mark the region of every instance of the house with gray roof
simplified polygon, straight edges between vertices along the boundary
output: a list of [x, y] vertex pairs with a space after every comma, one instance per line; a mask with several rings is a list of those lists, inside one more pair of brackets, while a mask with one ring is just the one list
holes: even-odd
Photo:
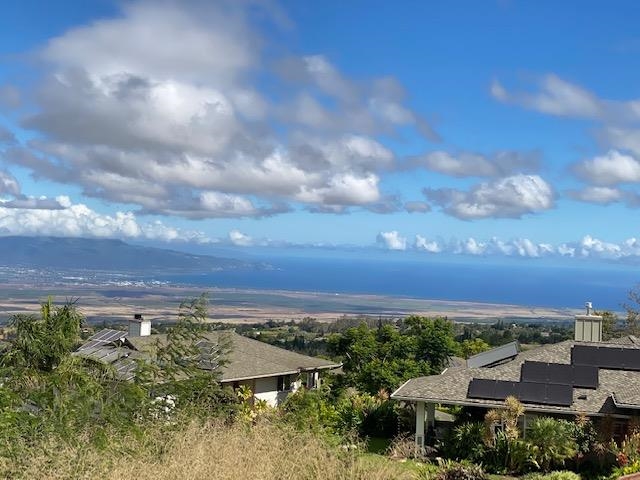
[[467, 365], [447, 369], [442, 374], [410, 379], [392, 393], [391, 398], [414, 404], [417, 412], [415, 438], [417, 443], [425, 445], [425, 432], [435, 432], [435, 405], [461, 406], [480, 411], [503, 407], [505, 398], [513, 395], [522, 402], [526, 412], [522, 420], [525, 431], [527, 419], [537, 415], [548, 415], [562, 417], [588, 416], [595, 420], [607, 417], [612, 420], [619, 436], [624, 435], [627, 421], [640, 413], [640, 339], [631, 335], [604, 342], [602, 340], [602, 317], [592, 314], [589, 307], [586, 315], [578, 315], [575, 320], [575, 339], [522, 351], [515, 345], [500, 347], [467, 361]]
[[[342, 364], [331, 361], [304, 355], [242, 336], [230, 330], [205, 332], [197, 346], [204, 352], [219, 352], [225, 361], [218, 362], [216, 355], [203, 355], [200, 361], [200, 368], [219, 370], [219, 381], [234, 388], [245, 386], [250, 387], [255, 399], [266, 401], [270, 406], [276, 406], [282, 402], [288, 394], [300, 388], [304, 380], [308, 388], [317, 388], [320, 384], [320, 372], [339, 368]], [[106, 329], [95, 334], [73, 354], [114, 366], [117, 377], [123, 380], [131, 380], [135, 375], [136, 360], [148, 358], [156, 346], [167, 341], [167, 334], [151, 334], [150, 322], [138, 314], [130, 323], [128, 332]]]

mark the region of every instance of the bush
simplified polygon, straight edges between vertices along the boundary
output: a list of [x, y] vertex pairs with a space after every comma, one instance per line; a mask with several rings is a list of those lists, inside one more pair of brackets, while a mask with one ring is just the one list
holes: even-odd
[[447, 461], [443, 462], [439, 471], [436, 476], [436, 480], [488, 480], [488, 476], [484, 471], [481, 466], [465, 462], [456, 462]]
[[523, 440], [509, 437], [503, 430], [496, 434], [493, 446], [487, 450], [483, 460], [488, 470], [494, 473], [507, 474], [505, 473], [518, 474], [532, 470], [536, 465], [534, 459], [534, 447]]
[[338, 421], [338, 416], [335, 408], [329, 401], [327, 397], [328, 393], [325, 389], [315, 390], [300, 389], [288, 396], [282, 407], [282, 412], [286, 421], [301, 430], [308, 429], [315, 431], [323, 431], [334, 432]]
[[455, 427], [449, 434], [441, 446], [444, 455], [449, 458], [457, 460], [467, 460], [474, 463], [482, 462], [487, 451], [487, 447], [484, 442], [485, 430], [484, 424], [480, 422], [465, 422]]
[[575, 428], [572, 423], [564, 420], [559, 420], [549, 417], [541, 417], [535, 419], [531, 424], [527, 434], [527, 442], [533, 446], [534, 460], [543, 471], [549, 471], [551, 467], [558, 466], [562, 466], [566, 460], [574, 457], [577, 452], [577, 447], [574, 435]]
[[626, 464], [628, 465], [618, 467], [614, 469], [610, 477], [612, 479], [617, 479], [620, 477], [640, 472], [640, 460], [637, 460], [632, 463]]
[[580, 475], [570, 471], [555, 471], [550, 473], [545, 474], [541, 473], [535, 473], [524, 476], [524, 480], [579, 480], [581, 479]]

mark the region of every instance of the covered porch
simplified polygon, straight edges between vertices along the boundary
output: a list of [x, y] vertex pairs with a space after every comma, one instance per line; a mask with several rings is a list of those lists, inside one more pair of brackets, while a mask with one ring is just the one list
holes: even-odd
[[448, 426], [452, 425], [455, 420], [454, 415], [436, 409], [436, 403], [424, 401], [415, 401], [416, 418], [415, 423], [415, 441], [418, 446], [423, 447], [434, 445], [436, 440], [440, 438], [442, 430]]

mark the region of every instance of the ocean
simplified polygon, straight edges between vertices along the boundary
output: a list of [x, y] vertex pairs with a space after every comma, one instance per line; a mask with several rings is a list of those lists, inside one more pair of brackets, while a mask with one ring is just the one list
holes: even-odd
[[257, 257], [253, 259], [266, 262], [273, 268], [259, 270], [233, 270], [194, 275], [180, 275], [154, 276], [155, 279], [181, 285], [224, 288], [275, 290], [353, 294], [371, 294], [437, 300], [466, 301], [560, 308], [581, 308], [587, 300], [593, 302], [595, 308], [621, 311], [629, 291], [640, 281], [637, 267], [614, 264], [601, 264], [557, 265], [534, 261], [516, 260], [490, 263], [482, 259], [454, 259], [433, 261], [392, 255], [386, 258], [338, 257]]

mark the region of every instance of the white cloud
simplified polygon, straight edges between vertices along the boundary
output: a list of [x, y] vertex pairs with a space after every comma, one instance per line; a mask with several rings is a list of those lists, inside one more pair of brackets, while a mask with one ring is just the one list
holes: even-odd
[[442, 251], [442, 248], [437, 241], [431, 241], [424, 237], [420, 235], [416, 235], [415, 240], [415, 248], [419, 250], [423, 250], [432, 253], [438, 253]]
[[589, 235], [585, 235], [579, 244], [578, 255], [585, 257], [594, 257], [608, 259], [617, 259], [623, 256], [628, 256], [628, 253], [624, 252], [621, 246], [616, 244], [602, 241]]
[[550, 209], [554, 207], [554, 194], [550, 185], [538, 175], [515, 175], [490, 182], [482, 183], [466, 191], [451, 189], [423, 189], [427, 199], [441, 206], [445, 212], [458, 218], [468, 220], [486, 218], [518, 218], [525, 214], [536, 213]]
[[[244, 2], [163, 2], [139, 1], [125, 3], [120, 16], [101, 20], [68, 31], [48, 42], [39, 52], [43, 74], [35, 86], [34, 107], [21, 123], [36, 140], [6, 153], [6, 161], [31, 170], [34, 176], [81, 187], [85, 195], [116, 203], [139, 206], [138, 212], [181, 216], [189, 218], [258, 217], [290, 211], [292, 201], [314, 211], [348, 211], [350, 206], [375, 207], [385, 195], [380, 190], [380, 174], [395, 167], [395, 154], [375, 138], [409, 126], [422, 133], [429, 125], [406, 105], [399, 85], [392, 79], [350, 79], [321, 54], [290, 58], [274, 73], [260, 48], [264, 43], [252, 12], [265, 7]], [[275, 103], [262, 93], [264, 76], [284, 93]]]
[[404, 250], [411, 249], [429, 254], [467, 255], [474, 256], [501, 256], [521, 258], [566, 257], [578, 259], [590, 259], [610, 261], [616, 261], [628, 259], [640, 259], [640, 239], [633, 237], [618, 243], [604, 241], [590, 235], [586, 235], [579, 240], [557, 244], [535, 242], [526, 238], [516, 238], [508, 240], [504, 240], [494, 237], [487, 240], [481, 240], [471, 237], [464, 239], [453, 239], [446, 241], [439, 239], [430, 239], [419, 234], [415, 236], [415, 241], [412, 245], [408, 245], [405, 238], [396, 231], [378, 233], [377, 242], [383, 247], [392, 250]]
[[253, 241], [252, 237], [243, 233], [235, 229], [230, 231], [228, 236], [230, 241], [233, 245], [240, 246], [244, 247], [253, 245]]
[[577, 200], [590, 203], [600, 204], [604, 205], [620, 201], [624, 198], [624, 193], [618, 189], [609, 187], [589, 186], [591, 187], [586, 187], [581, 190], [572, 190], [568, 192], [569, 196]]
[[428, 203], [421, 201], [409, 201], [404, 203], [404, 209], [409, 213], [426, 213], [432, 210]]
[[595, 185], [615, 185], [623, 183], [635, 183], [640, 182], [640, 162], [633, 157], [615, 150], [611, 150], [604, 155], [589, 159], [574, 165], [574, 170], [579, 177]]
[[596, 118], [603, 114], [603, 104], [595, 95], [580, 87], [564, 80], [553, 74], [543, 76], [539, 83], [539, 91], [535, 93], [517, 92], [513, 93], [508, 91], [501, 83], [496, 80], [492, 83], [490, 91], [494, 98], [502, 102], [518, 104], [528, 108], [552, 115], [575, 117]]
[[384, 247], [390, 250], [406, 250], [407, 246], [407, 242], [406, 238], [400, 236], [397, 231], [390, 231], [386, 232], [380, 232], [377, 237], [377, 242]]
[[458, 154], [454, 154], [444, 151], [434, 151], [412, 159], [409, 163], [408, 167], [423, 167], [436, 172], [457, 177], [495, 177], [537, 170], [539, 162], [539, 155], [535, 152], [500, 151], [488, 156], [469, 152], [462, 152]]
[[611, 145], [615, 148], [629, 151], [636, 155], [640, 155], [640, 129], [634, 128], [625, 128], [617, 126], [608, 126], [603, 128], [600, 135], [605, 142]]
[[4, 171], [0, 171], [0, 195], [4, 195], [19, 196], [21, 193], [21, 189], [19, 184], [15, 177], [8, 172]]
[[82, 204], [73, 204], [68, 197], [57, 197], [56, 202], [62, 208], [52, 209], [7, 207], [4, 203], [0, 203], [0, 233], [4, 235], [46, 235], [57, 236], [143, 239], [167, 241], [179, 241], [210, 242], [209, 238], [201, 232], [178, 229], [167, 225], [159, 221], [141, 223], [132, 212], [117, 212], [112, 215], [107, 215], [99, 213]]

